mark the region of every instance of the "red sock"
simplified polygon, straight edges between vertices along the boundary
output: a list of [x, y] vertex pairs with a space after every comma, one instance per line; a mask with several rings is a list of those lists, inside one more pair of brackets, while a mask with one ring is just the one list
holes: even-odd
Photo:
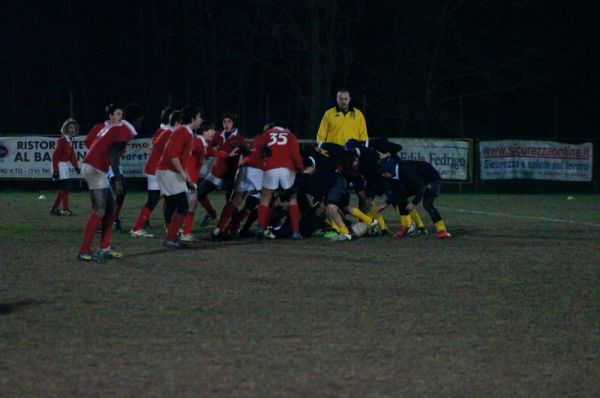
[[142, 229], [149, 218], [152, 212], [152, 210], [145, 206], [144, 205], [141, 210], [136, 222], [132, 230], [135, 231]]
[[69, 202], [69, 192], [65, 190], [62, 191], [63, 210], [68, 210], [70, 209]]
[[300, 226], [299, 228], [300, 216], [299, 209], [298, 205], [288, 205], [288, 212], [290, 217], [290, 221], [292, 226], [292, 229], [294, 233], [299, 233]]
[[259, 205], [258, 208], [258, 223], [260, 227], [265, 228], [268, 226], [269, 222], [269, 215], [270, 211], [269, 207], [263, 205]]
[[214, 208], [213, 208], [209, 199], [208, 196], [207, 196], [198, 201], [206, 211], [207, 213], [212, 214], [216, 214], [216, 212]]
[[192, 211], [188, 211], [184, 219], [183, 228], [183, 234], [188, 236], [191, 232], [193, 227], [193, 221], [195, 216], [195, 212]]
[[117, 205], [114, 211], [113, 216], [113, 220], [119, 217], [121, 210], [123, 206], [122, 203], [121, 205]]
[[184, 216], [181, 214], [177, 212], [175, 212], [172, 217], [169, 225], [168, 228], [166, 239], [171, 241], [175, 239], [180, 228], [184, 220]]
[[102, 234], [100, 248], [103, 249], [109, 248], [111, 239], [113, 223], [114, 219], [114, 213], [107, 213], [102, 219]]
[[219, 221], [217, 227], [222, 231], [223, 231], [225, 227], [229, 222], [234, 213], [237, 209], [234, 203], [232, 202], [228, 202], [224, 207]]
[[62, 199], [62, 190], [59, 190], [56, 194], [55, 199], [51, 208], [51, 210], [57, 210], [58, 207]]
[[85, 228], [84, 233], [83, 241], [80, 249], [80, 253], [89, 253], [91, 250], [91, 244], [94, 236], [100, 225], [103, 218], [93, 213], [88, 217]]

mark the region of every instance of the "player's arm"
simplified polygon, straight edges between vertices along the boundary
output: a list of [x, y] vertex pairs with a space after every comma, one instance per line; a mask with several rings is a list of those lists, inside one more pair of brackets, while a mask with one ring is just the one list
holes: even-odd
[[73, 166], [79, 175], [80, 171], [78, 164], [77, 159], [74, 148], [74, 143], [73, 141], [72, 146], [70, 152], [70, 161]]
[[181, 159], [177, 156], [170, 159], [171, 163], [178, 173], [183, 176], [187, 183], [188, 179], [191, 183], [191, 181], [187, 172], [183, 166], [181, 162]]
[[63, 151], [64, 145], [64, 141], [61, 137], [57, 142], [56, 146], [52, 155], [52, 159], [53, 173], [56, 174], [58, 173], [58, 166], [59, 160]]
[[326, 112], [323, 116], [322, 120], [321, 120], [317, 135], [316, 141], [319, 146], [325, 142], [327, 138], [329, 126], [328, 119], [328, 113]]
[[111, 166], [113, 170], [115, 181], [115, 189], [117, 194], [121, 194], [123, 192], [122, 177], [120, 163], [121, 154], [124, 150], [127, 144], [123, 142], [117, 142], [112, 146], [110, 150], [110, 154]]
[[366, 122], [364, 116], [361, 112], [357, 118], [358, 124], [358, 131], [359, 141], [361, 141], [365, 142], [365, 146], [368, 147], [369, 145], [369, 138], [368, 136]]
[[196, 188], [196, 184], [192, 181], [189, 175], [183, 166], [181, 162], [181, 159], [177, 156], [170, 159], [171, 163], [177, 171], [185, 180], [187, 186], [190, 191], [195, 192]]

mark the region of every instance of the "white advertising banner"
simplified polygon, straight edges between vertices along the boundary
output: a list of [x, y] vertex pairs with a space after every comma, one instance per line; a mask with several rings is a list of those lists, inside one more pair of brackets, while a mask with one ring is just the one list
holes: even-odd
[[570, 144], [548, 141], [503, 140], [501, 141], [483, 141], [479, 142], [480, 164], [480, 179], [487, 180], [524, 179], [588, 182], [592, 180], [593, 160], [593, 143]]
[[452, 180], [469, 181], [470, 157], [470, 148], [472, 141], [464, 139], [420, 139], [398, 138], [390, 138], [389, 141], [403, 145], [402, 151], [398, 152], [398, 156], [404, 160], [419, 160], [428, 162], [434, 166], [440, 173], [443, 180]]
[[[13, 137], [6, 137], [0, 136], [0, 178], [31, 179], [50, 179], [52, 175], [52, 156], [58, 137], [29, 136]], [[151, 147], [151, 138], [132, 139], [128, 144], [126, 153], [121, 156], [121, 166], [124, 176], [133, 177], [144, 177], [143, 166], [148, 157]], [[83, 142], [84, 136], [77, 136], [74, 141], [74, 147], [78, 163], [80, 167], [87, 151]], [[70, 172], [71, 178], [80, 178], [72, 167]]]

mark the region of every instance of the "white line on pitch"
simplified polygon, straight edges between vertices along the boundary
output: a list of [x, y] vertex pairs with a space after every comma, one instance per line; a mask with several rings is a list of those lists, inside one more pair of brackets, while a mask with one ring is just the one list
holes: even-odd
[[474, 210], [458, 208], [454, 208], [438, 206], [439, 208], [462, 213], [480, 214], [483, 215], [500, 216], [509, 218], [526, 219], [542, 221], [551, 222], [571, 224], [583, 225], [595, 227], [600, 227], [600, 224], [595, 223], [583, 222], [547, 217], [523, 216], [503, 213]]

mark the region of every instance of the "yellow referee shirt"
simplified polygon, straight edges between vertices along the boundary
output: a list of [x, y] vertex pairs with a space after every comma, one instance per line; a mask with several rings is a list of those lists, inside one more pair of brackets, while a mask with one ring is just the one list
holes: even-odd
[[361, 141], [368, 141], [368, 137], [365, 119], [361, 111], [356, 108], [350, 107], [347, 113], [344, 114], [338, 107], [333, 107], [325, 112], [320, 125], [317, 135], [317, 143], [333, 143], [344, 146], [349, 139], [355, 139]]

